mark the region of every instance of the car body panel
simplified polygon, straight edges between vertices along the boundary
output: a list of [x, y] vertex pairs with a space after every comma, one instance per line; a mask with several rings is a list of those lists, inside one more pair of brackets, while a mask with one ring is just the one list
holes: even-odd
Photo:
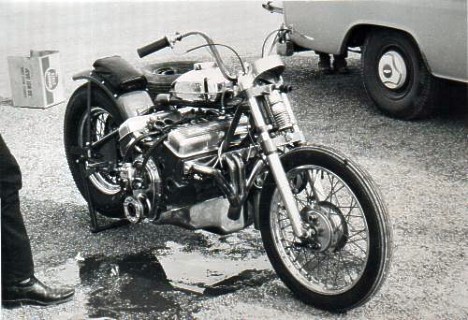
[[299, 46], [318, 51], [336, 54], [346, 51], [346, 42], [351, 30], [356, 27], [363, 26], [381, 26], [401, 30], [411, 35], [418, 45], [430, 71], [435, 76], [468, 83], [467, 32], [467, 0], [314, 0], [310, 1], [283, 1], [285, 25], [293, 29], [292, 40]]

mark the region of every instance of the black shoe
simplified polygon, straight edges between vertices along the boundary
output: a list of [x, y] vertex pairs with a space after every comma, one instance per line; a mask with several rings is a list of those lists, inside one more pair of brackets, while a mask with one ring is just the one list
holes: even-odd
[[331, 64], [329, 55], [327, 54], [321, 54], [323, 53], [319, 54], [319, 58], [318, 67], [319, 71], [323, 74], [331, 74], [332, 72]]
[[325, 74], [332, 74], [332, 69], [329, 64], [327, 65], [328, 64], [323, 64], [319, 62], [318, 67], [320, 73]]
[[45, 306], [59, 304], [70, 300], [75, 293], [75, 289], [65, 288], [52, 288], [45, 285], [33, 276], [28, 282], [24, 284], [18, 283], [13, 285], [3, 286], [2, 291], [2, 305], [7, 306], [12, 306], [26, 304]]
[[336, 56], [333, 62], [333, 68], [336, 73], [341, 74], [348, 74], [349, 72], [349, 68], [348, 70], [346, 59], [344, 58], [338, 58]]

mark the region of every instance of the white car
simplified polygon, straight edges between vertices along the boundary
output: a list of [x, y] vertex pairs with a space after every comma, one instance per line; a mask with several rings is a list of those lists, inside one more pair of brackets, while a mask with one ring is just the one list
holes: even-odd
[[264, 5], [267, 10], [284, 13], [284, 26], [291, 31], [287, 36], [294, 51], [313, 50], [333, 54], [345, 54], [349, 47], [362, 47], [363, 81], [367, 92], [378, 108], [391, 116], [403, 119], [412, 119], [427, 116], [435, 109], [434, 98], [437, 92], [439, 78], [468, 83], [467, 29], [467, 0], [313, 0], [309, 1], [284, 1], [282, 6], [271, 2]]

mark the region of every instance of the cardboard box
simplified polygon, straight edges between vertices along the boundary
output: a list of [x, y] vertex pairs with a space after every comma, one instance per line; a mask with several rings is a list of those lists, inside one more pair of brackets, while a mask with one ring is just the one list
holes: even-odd
[[39, 108], [44, 109], [59, 104], [65, 100], [64, 92], [63, 77], [61, 70], [60, 59], [60, 55], [58, 51], [35, 51], [31, 50], [30, 57], [8, 57], [8, 64], [13, 103], [16, 107]]

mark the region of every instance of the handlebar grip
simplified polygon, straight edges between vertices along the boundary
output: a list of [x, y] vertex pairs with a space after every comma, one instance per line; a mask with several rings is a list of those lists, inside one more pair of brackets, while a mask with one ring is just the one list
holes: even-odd
[[138, 49], [137, 48], [137, 52], [140, 58], [142, 58], [150, 54], [170, 46], [170, 43], [167, 37], [165, 37], [145, 46]]

